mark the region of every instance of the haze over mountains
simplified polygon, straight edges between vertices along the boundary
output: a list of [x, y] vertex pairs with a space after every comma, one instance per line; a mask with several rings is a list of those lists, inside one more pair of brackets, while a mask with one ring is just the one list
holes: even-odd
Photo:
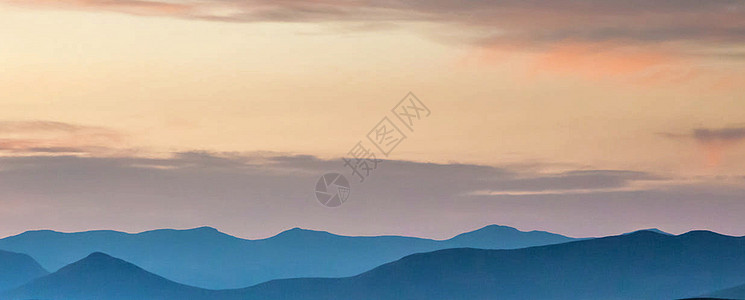
[[337, 277], [352, 276], [411, 254], [453, 248], [512, 249], [567, 242], [575, 239], [552, 233], [536, 231], [524, 232], [505, 226], [491, 225], [475, 231], [462, 234], [444, 241], [398, 236], [358, 237], [340, 236], [325, 232], [294, 228], [267, 239], [255, 240], [240, 239], [220, 232], [213, 228], [205, 227], [188, 230], [157, 230], [134, 234], [112, 231], [95, 231], [75, 233], [63, 233], [52, 231], [32, 231], [0, 240], [0, 249], [29, 254], [47, 269], [53, 271], [87, 256], [94, 252], [102, 252], [138, 265], [151, 272], [180, 283], [211, 289], [240, 288], [274, 279], [308, 277]]
[[188, 299], [198, 300], [269, 299], [302, 300], [338, 300], [397, 299], [405, 300], [502, 299], [656, 299], [677, 299], [699, 295], [745, 282], [745, 238], [724, 236], [712, 232], [696, 231], [677, 236], [666, 235], [642, 230], [631, 234], [551, 245], [510, 250], [450, 249], [411, 255], [355, 276], [343, 278], [314, 278], [275, 280], [243, 289], [212, 291], [181, 285], [152, 274], [134, 265], [101, 253], [92, 254], [82, 260], [12, 291], [2, 294], [1, 300], [40, 299], [88, 300], [152, 299], [165, 300]]

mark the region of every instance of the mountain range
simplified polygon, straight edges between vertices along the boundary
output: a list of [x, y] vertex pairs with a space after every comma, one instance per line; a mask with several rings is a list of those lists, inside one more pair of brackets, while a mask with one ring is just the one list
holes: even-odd
[[182, 299], [205, 300], [249, 300], [258, 299], [307, 300], [356, 300], [389, 299], [405, 300], [510, 299], [606, 299], [677, 299], [699, 295], [737, 285], [745, 281], [745, 238], [725, 236], [706, 231], [695, 231], [676, 236], [641, 230], [631, 234], [510, 250], [489, 250], [466, 248], [449, 249], [411, 255], [355, 276], [340, 278], [304, 278], [275, 280], [241, 289], [214, 291], [182, 285], [150, 273], [128, 262], [100, 253], [95, 253], [58, 271], [1, 295], [2, 300], [40, 299], [61, 300], [103, 300], [137, 299], [170, 300]]
[[307, 277], [342, 277], [355, 275], [411, 254], [453, 248], [512, 249], [569, 242], [575, 239], [560, 235], [541, 231], [524, 232], [507, 226], [490, 225], [472, 232], [464, 233], [447, 240], [436, 240], [397, 236], [354, 237], [337, 235], [326, 232], [295, 228], [266, 239], [252, 240], [242, 239], [222, 233], [213, 228], [205, 227], [187, 230], [156, 230], [135, 234], [113, 231], [93, 231], [74, 233], [64, 233], [46, 230], [27, 232], [0, 240], [0, 249], [28, 254], [35, 259], [45, 268], [53, 271], [95, 252], [103, 252], [135, 264], [156, 274], [183, 284], [213, 289], [240, 288], [275, 279]]
[[275, 295], [297, 293], [295, 299], [309, 300], [332, 299], [433, 299], [640, 299], [676, 299], [698, 295], [745, 282], [745, 238], [729, 237], [706, 231], [694, 231], [678, 236], [671, 236], [643, 230], [632, 234], [514, 250], [451, 249], [412, 255], [356, 276], [340, 279], [301, 279], [272, 281], [249, 288], [253, 299], [268, 299]]

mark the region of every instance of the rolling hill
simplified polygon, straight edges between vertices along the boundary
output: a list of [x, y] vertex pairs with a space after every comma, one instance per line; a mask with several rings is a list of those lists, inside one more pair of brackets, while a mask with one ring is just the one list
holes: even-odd
[[179, 284], [148, 272], [130, 263], [112, 257], [102, 253], [94, 253], [83, 259], [65, 267], [56, 272], [33, 281], [9, 292], [3, 293], [0, 299], [32, 299], [77, 300], [121, 300], [144, 299], [154, 300], [159, 299], [196, 299], [214, 292]]
[[311, 300], [350, 299], [360, 300], [387, 299], [416, 300], [483, 299], [677, 299], [734, 285], [745, 280], [745, 238], [729, 237], [710, 232], [696, 231], [678, 236], [670, 236], [648, 231], [643, 231], [632, 234], [546, 246], [512, 250], [451, 249], [413, 255], [353, 277], [338, 279], [297, 279], [272, 281], [245, 289], [251, 299], [269, 299], [281, 295], [290, 295], [283, 299]]
[[36, 261], [29, 256], [25, 254], [4, 251], [0, 251], [0, 291], [15, 287], [30, 281], [31, 280], [49, 274]]
[[93, 252], [103, 252], [133, 263], [159, 275], [180, 283], [212, 289], [239, 288], [275, 279], [303, 277], [337, 277], [352, 276], [411, 254], [458, 247], [467, 247], [491, 249], [508, 249], [567, 242], [575, 239], [551, 233], [535, 231], [523, 232], [510, 227], [493, 225], [443, 241], [399, 236], [353, 237], [335, 235], [327, 232], [306, 230], [297, 228], [286, 231], [268, 239], [252, 240], [241, 239], [220, 232], [213, 228], [205, 227], [188, 230], [157, 230], [134, 234], [112, 231], [95, 231], [75, 233], [63, 233], [52, 231], [32, 231], [0, 240], [0, 249], [27, 253], [49, 270], [56, 270], [67, 264], [74, 262]]
[[305, 278], [276, 280], [241, 289], [214, 291], [180, 285], [103, 254], [96, 254], [4, 295], [3, 300], [16, 300], [34, 298], [77, 300], [105, 299], [109, 300], [132, 299], [175, 300], [180, 299], [209, 300], [249, 300], [270, 299], [293, 300], [371, 300], [376, 299], [418, 300], [545, 299], [551, 300], [576, 299], [605, 299], [678, 299], [692, 295], [697, 295], [745, 282], [745, 238], [730, 237], [704, 231], [696, 231], [677, 236], [670, 236], [648, 231], [631, 234], [552, 245], [510, 250], [488, 250], [464, 248], [449, 249], [411, 255], [355, 276], [343, 278]]

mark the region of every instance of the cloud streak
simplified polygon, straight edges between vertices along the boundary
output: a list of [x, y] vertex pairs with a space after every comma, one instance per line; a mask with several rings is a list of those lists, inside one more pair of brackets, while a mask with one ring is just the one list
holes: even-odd
[[724, 162], [726, 154], [733, 148], [745, 140], [745, 127], [729, 127], [727, 128], [696, 128], [685, 134], [675, 133], [659, 133], [663, 137], [679, 140], [693, 140], [701, 147], [703, 156], [702, 160], [708, 167], [713, 168], [719, 167]]
[[653, 0], [616, 1], [612, 0], [539, 0], [535, 1], [505, 0], [452, 1], [440, 0], [231, 0], [0, 0], [18, 6], [98, 11], [108, 11], [139, 15], [238, 23], [304, 23], [329, 25], [329, 33], [341, 32], [406, 28], [440, 42], [457, 45], [468, 45], [472, 51], [464, 60], [471, 61], [482, 56], [489, 58], [484, 62], [499, 65], [493, 58], [504, 58], [514, 54], [531, 55], [528, 77], [541, 73], [578, 75], [588, 80], [619, 79], [623, 82], [648, 85], [675, 84], [697, 80], [712, 88], [728, 90], [736, 88], [745, 73], [721, 68], [711, 71], [703, 61], [710, 59], [742, 64], [741, 53], [721, 50], [741, 48], [745, 43], [745, 2], [738, 0]]
[[513, 0], [485, 1], [407, 0], [366, 1], [362, 0], [327, 0], [323, 1], [297, 0], [241, 0], [235, 1], [213, 0], [139, 1], [135, 0], [61, 0], [57, 1], [39, 0], [18, 1], [12, 0], [2, 0], [14, 4], [135, 12], [167, 16], [234, 22], [372, 22], [376, 21], [427, 22], [469, 28], [480, 33], [479, 38], [473, 41], [486, 44], [523, 43], [534, 47], [568, 40], [590, 42], [616, 41], [651, 44], [674, 41], [692, 41], [712, 43], [741, 43], [745, 38], [745, 3], [738, 0], [714, 0], [704, 1], [682, 0], [629, 1], [595, 0], [588, 1], [556, 0], [523, 1]]
[[736, 142], [740, 141], [745, 140], [745, 127], [739, 127], [737, 128], [729, 128], [715, 129], [701, 128], [695, 129], [692, 136], [697, 140], [704, 143], [713, 142]]
[[137, 15], [162, 16], [187, 17], [193, 6], [186, 1], [181, 1], [185, 3], [178, 3], [170, 1], [111, 0], [32, 0], [28, 1], [22, 0], [3, 0], [3, 2], [21, 6], [29, 6], [46, 7], [63, 9], [96, 10], [119, 12]]
[[673, 139], [692, 139], [701, 143], [720, 143], [737, 142], [745, 140], [745, 127], [708, 128], [702, 127], [693, 129], [688, 133], [675, 133], [667, 132], [659, 133], [660, 136]]
[[0, 152], [5, 152], [13, 155], [24, 154], [40, 154], [103, 153], [121, 147], [126, 135], [111, 129], [94, 126], [87, 126], [62, 122], [46, 121], [0, 121]]

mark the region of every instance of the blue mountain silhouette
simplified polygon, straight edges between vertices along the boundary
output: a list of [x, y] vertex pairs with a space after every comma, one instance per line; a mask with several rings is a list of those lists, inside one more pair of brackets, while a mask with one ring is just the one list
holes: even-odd
[[648, 231], [657, 233], [665, 235], [673, 235], [657, 228], [651, 228], [647, 229], [643, 229], [634, 231], [627, 233], [625, 235], [632, 234], [644, 231]]
[[5, 251], [0, 251], [0, 291], [19, 286], [30, 281], [30, 280], [49, 274], [38, 263], [28, 255]]
[[214, 292], [176, 283], [148, 272], [132, 264], [102, 253], [94, 253], [79, 261], [64, 267], [56, 272], [38, 279], [2, 295], [0, 299], [28, 299], [93, 300], [173, 299], [199, 299]]
[[564, 236], [540, 231], [522, 232], [510, 227], [493, 225], [443, 241], [399, 236], [353, 237], [336, 235], [326, 232], [294, 228], [267, 239], [249, 240], [237, 238], [220, 232], [214, 228], [204, 227], [187, 230], [157, 230], [134, 234], [112, 231], [95, 231], [75, 233], [63, 233], [52, 231], [32, 231], [0, 240], [0, 249], [28, 253], [49, 270], [56, 270], [67, 264], [74, 262], [93, 252], [103, 252], [123, 259], [177, 282], [205, 288], [219, 289], [244, 287], [274, 279], [304, 277], [337, 277], [352, 276], [411, 254], [458, 247], [466, 247], [490, 249], [509, 249], [566, 242], [575, 240]]
[[670, 236], [648, 231], [642, 231], [632, 234], [515, 250], [451, 249], [413, 255], [353, 277], [337, 279], [297, 279], [272, 281], [246, 289], [252, 299], [271, 299], [279, 295], [287, 299], [318, 300], [345, 299], [365, 300], [381, 299], [575, 299], [677, 299], [727, 287], [745, 281], [745, 238], [729, 237], [710, 232], [696, 231], [678, 236]]
[[103, 254], [94, 254], [80, 261], [4, 295], [3, 300], [40, 299], [90, 300], [148, 299], [169, 300], [183, 299], [202, 300], [247, 300], [272, 299], [295, 300], [350, 300], [395, 299], [400, 300], [507, 299], [593, 299], [678, 299], [692, 295], [697, 295], [745, 282], [745, 238], [730, 237], [704, 231], [696, 231], [677, 236], [670, 236], [648, 231], [642, 231], [631, 234], [544, 246], [510, 250], [486, 250], [466, 248], [449, 249], [411, 255], [355, 276], [342, 278], [306, 278], [275, 280], [243, 289], [212, 291], [181, 285], [152, 274], [130, 264]]

